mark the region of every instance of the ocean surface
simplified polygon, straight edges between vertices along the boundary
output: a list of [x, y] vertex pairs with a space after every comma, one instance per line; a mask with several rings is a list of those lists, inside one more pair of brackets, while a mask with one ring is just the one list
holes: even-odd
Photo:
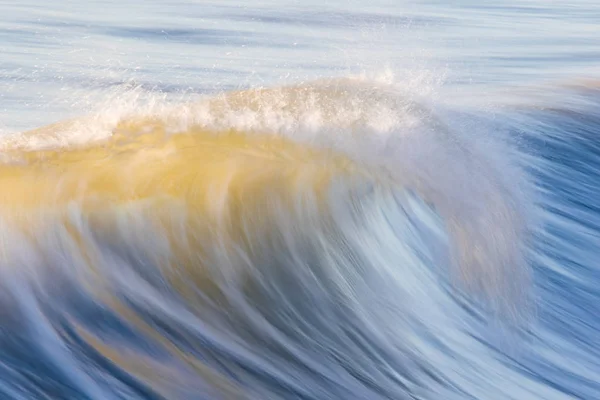
[[0, 0], [0, 399], [512, 399], [600, 399], [600, 1], [401, 1], [229, 1], [82, 1]]

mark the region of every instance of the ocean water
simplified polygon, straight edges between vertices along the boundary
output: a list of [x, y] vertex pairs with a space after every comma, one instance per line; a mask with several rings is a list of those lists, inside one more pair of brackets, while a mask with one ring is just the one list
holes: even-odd
[[0, 1], [0, 399], [600, 399], [600, 6], [597, 1], [406, 1], [84, 1]]

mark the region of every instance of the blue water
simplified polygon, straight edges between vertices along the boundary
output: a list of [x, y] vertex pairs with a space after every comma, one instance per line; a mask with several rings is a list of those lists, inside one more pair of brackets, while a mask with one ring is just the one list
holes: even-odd
[[[233, 288], [228, 273], [209, 275], [226, 300], [201, 306], [187, 303], [160, 276], [161, 234], [108, 201], [106, 211], [130, 229], [105, 236], [86, 220], [75, 199], [68, 217], [102, 259], [89, 276], [48, 207], [30, 213], [32, 237], [8, 223], [7, 211], [0, 211], [0, 397], [10, 399], [248, 398], [257, 399], [600, 399], [600, 2], [587, 0], [554, 4], [538, 0], [498, 2], [485, 1], [161, 1], [0, 1], [0, 192], [12, 191], [2, 170], [16, 165], [10, 157], [16, 142], [21, 152], [48, 149], [59, 151], [101, 143], [113, 134], [117, 121], [138, 115], [169, 119], [173, 132], [193, 126], [275, 134], [303, 144], [340, 153], [394, 181], [392, 188], [369, 181], [341, 181], [332, 186], [326, 216], [317, 218], [304, 208], [312, 197], [299, 195], [297, 214], [278, 213], [276, 195], [268, 232], [248, 239], [254, 244], [244, 255], [218, 254], [208, 263], [218, 271], [246, 271], [253, 290]], [[260, 87], [277, 93], [230, 104], [222, 111], [202, 105], [217, 97]], [[52, 139], [21, 133], [59, 121], [88, 116], [92, 119], [51, 133]], [[86, 286], [98, 279], [101, 295]], [[120, 299], [127, 314], [106, 299]], [[216, 250], [219, 241], [211, 235], [208, 247]], [[131, 315], [147, 324], [140, 330]]]

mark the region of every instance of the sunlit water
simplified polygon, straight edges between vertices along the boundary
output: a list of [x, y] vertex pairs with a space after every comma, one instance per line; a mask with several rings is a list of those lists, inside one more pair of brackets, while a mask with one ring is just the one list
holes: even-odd
[[0, 398], [334, 399], [599, 399], [600, 389], [600, 2], [583, 0], [572, 2], [413, 1], [247, 2], [88, 1], [0, 1]]

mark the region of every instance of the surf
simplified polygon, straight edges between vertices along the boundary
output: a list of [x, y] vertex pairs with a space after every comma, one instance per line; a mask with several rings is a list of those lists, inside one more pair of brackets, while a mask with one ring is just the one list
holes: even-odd
[[[2, 139], [0, 172], [1, 266], [4, 274], [16, 303], [32, 305], [23, 312], [52, 315], [38, 332], [51, 335], [57, 345], [49, 358], [68, 375], [93, 361], [117, 370], [121, 384], [145, 396], [184, 397], [199, 390], [224, 399], [264, 396], [268, 393], [320, 398], [326, 393], [342, 398], [388, 398], [416, 391], [427, 377], [428, 360], [409, 355], [423, 346], [415, 335], [416, 321], [435, 329], [452, 322], [442, 316], [450, 286], [484, 303], [452, 311], [465, 318], [477, 308], [515, 317], [526, 307], [529, 273], [526, 261], [531, 202], [526, 175], [510, 157], [510, 147], [483, 132], [464, 132], [425, 102], [405, 94], [393, 86], [358, 78], [312, 82], [300, 85], [224, 93], [193, 104], [101, 113], [90, 117], [67, 121]], [[103, 384], [96, 370], [71, 389], [101, 399], [110, 385]], [[86, 314], [105, 314], [106, 323], [87, 318]]]

